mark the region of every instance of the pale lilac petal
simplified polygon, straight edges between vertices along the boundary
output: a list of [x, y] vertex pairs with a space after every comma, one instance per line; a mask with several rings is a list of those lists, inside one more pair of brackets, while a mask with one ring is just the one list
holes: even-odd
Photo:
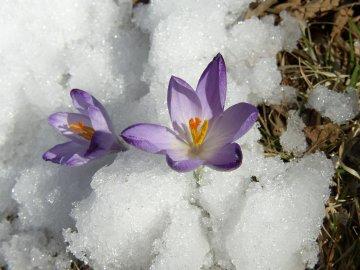
[[191, 151], [189, 147], [183, 147], [181, 148], [173, 149], [169, 149], [166, 153], [166, 159], [169, 166], [173, 169], [180, 172], [185, 172], [189, 171], [194, 170], [198, 167], [204, 163], [204, 161], [197, 156], [193, 154], [191, 154]]
[[108, 128], [113, 132], [112, 124], [109, 116], [107, 112], [101, 103], [94, 97], [87, 92], [83, 90], [77, 89], [72, 89], [70, 93], [74, 106], [83, 114], [87, 115], [89, 112], [89, 107], [95, 107], [101, 112], [102, 116], [102, 117], [107, 124]]
[[93, 136], [90, 143], [89, 147], [84, 155], [87, 158], [94, 159], [102, 156], [111, 152], [115, 152], [116, 144], [118, 144], [117, 141], [116, 137], [111, 133], [104, 132], [102, 131], [96, 131]]
[[202, 113], [201, 104], [199, 99], [195, 92], [186, 82], [179, 78], [172, 76], [169, 83], [167, 100], [168, 108], [171, 120], [175, 129], [177, 129], [180, 127], [183, 129], [187, 129], [188, 123], [191, 118], [198, 117], [202, 118]]
[[82, 137], [76, 134], [72, 131], [69, 129], [69, 125], [73, 123], [80, 122], [87, 126], [92, 126], [89, 118], [85, 115], [80, 114], [76, 113], [59, 112], [53, 114], [49, 116], [48, 120], [49, 124], [55, 128], [63, 135], [79, 143], [88, 143], [88, 141]]
[[68, 161], [64, 164], [70, 167], [74, 167], [81, 166], [89, 162], [92, 159], [89, 159], [80, 154], [75, 153]]
[[139, 124], [133, 125], [124, 130], [121, 134], [122, 138], [128, 143], [144, 151], [152, 153], [165, 154], [168, 149], [174, 149], [184, 147], [187, 145], [184, 142], [180, 140], [172, 130], [163, 126], [152, 124], [141, 123]]
[[105, 111], [105, 110], [101, 103], [95, 98], [87, 92], [83, 90], [77, 89], [72, 89], [70, 93], [70, 95], [72, 99], [74, 105], [81, 113], [86, 114], [89, 106], [93, 106], [98, 107], [103, 110]]
[[84, 164], [88, 162], [90, 160], [83, 156], [87, 148], [82, 145], [78, 144], [74, 142], [68, 142], [66, 143], [60, 144], [55, 146], [43, 154], [43, 159], [47, 161], [51, 161], [51, 162], [72, 167], [75, 166], [79, 166]]
[[240, 138], [243, 135], [253, 126], [256, 121], [258, 116], [258, 112], [256, 107], [250, 104], [246, 103], [239, 103], [234, 105], [229, 108], [215, 120], [208, 132], [208, 134], [205, 140], [203, 147], [207, 149], [212, 150], [233, 142]]
[[206, 165], [213, 168], [217, 170], [226, 171], [233, 170], [237, 168], [241, 165], [242, 159], [242, 154], [240, 146], [236, 143], [231, 143], [233, 144], [228, 144], [219, 149], [211, 155], [206, 157], [206, 161], [205, 165]]
[[[93, 106], [89, 106], [88, 109], [88, 113], [90, 120], [92, 124], [92, 127], [96, 130], [113, 133], [114, 132], [111, 124], [106, 118], [105, 114], [104, 116], [102, 109], [101, 111], [98, 107]], [[109, 125], [110, 123], [110, 127]]]
[[199, 159], [189, 159], [177, 160], [173, 159], [170, 155], [167, 155], [166, 158], [167, 164], [174, 170], [180, 172], [186, 172], [193, 171], [204, 163], [204, 161]]
[[209, 64], [202, 74], [197, 85], [196, 92], [201, 102], [202, 107], [203, 111], [203, 117], [206, 119], [210, 119], [219, 115], [224, 111], [224, 107], [226, 96], [227, 83], [226, 72], [226, 68], [224, 60], [220, 53]]

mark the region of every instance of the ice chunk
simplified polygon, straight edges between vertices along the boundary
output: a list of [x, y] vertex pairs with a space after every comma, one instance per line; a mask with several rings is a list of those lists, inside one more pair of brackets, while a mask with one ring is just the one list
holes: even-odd
[[306, 126], [296, 111], [292, 110], [290, 111], [289, 112], [289, 116], [287, 120], [287, 128], [285, 132], [280, 136], [280, 142], [284, 150], [288, 152], [292, 152], [296, 155], [298, 155], [304, 152], [305, 152], [307, 145], [305, 136], [303, 132], [303, 128]]
[[313, 89], [310, 93], [308, 98], [307, 107], [314, 109], [321, 113], [321, 115], [325, 116], [329, 118], [334, 122], [338, 124], [342, 124], [349, 120], [353, 118], [358, 114], [359, 110], [358, 100], [358, 96], [355, 90], [350, 88], [347, 92], [343, 93], [339, 93], [331, 90], [324, 86], [320, 85]]

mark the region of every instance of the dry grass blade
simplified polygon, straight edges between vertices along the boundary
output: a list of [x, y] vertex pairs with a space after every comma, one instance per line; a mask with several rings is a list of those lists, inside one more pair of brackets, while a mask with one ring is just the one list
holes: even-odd
[[311, 19], [315, 17], [320, 13], [323, 13], [334, 9], [339, 6], [340, 2], [340, 0], [314, 0], [308, 2], [304, 5], [299, 7], [295, 7], [293, 11], [293, 14], [298, 18], [302, 20], [307, 20]]
[[248, 19], [254, 16], [263, 16], [265, 12], [266, 11], [273, 5], [279, 1], [276, 0], [265, 0], [259, 4], [253, 9], [248, 9], [248, 10], [245, 14], [245, 19]]
[[349, 19], [353, 14], [353, 10], [350, 8], [343, 8], [336, 12], [334, 24], [331, 34], [331, 40], [333, 40], [340, 35], [343, 29], [347, 24], [349, 20]]
[[307, 152], [313, 152], [324, 148], [324, 144], [329, 144], [331, 145], [335, 143], [339, 139], [341, 132], [341, 130], [339, 126], [335, 124], [332, 123], [328, 123], [324, 125], [308, 126], [304, 128], [304, 132], [306, 136], [311, 143], [311, 144]]

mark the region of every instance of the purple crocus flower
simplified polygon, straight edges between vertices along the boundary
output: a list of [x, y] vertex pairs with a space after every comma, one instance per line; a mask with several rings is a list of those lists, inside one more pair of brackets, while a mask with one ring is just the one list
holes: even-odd
[[126, 148], [122, 145], [114, 131], [113, 126], [105, 109], [100, 102], [91, 95], [85, 91], [77, 89], [73, 89], [70, 93], [73, 103], [76, 108], [80, 113], [57, 112], [49, 116], [48, 120], [49, 124], [55, 128], [63, 135], [72, 140], [65, 143], [56, 145], [42, 155], [44, 160], [72, 167], [82, 165], [92, 160], [113, 152], [124, 151]]
[[122, 132], [121, 136], [128, 143], [147, 152], [166, 155], [167, 164], [173, 169], [180, 172], [192, 171], [203, 164], [218, 170], [226, 171], [238, 168], [242, 161], [242, 154], [240, 146], [234, 142], [247, 132], [257, 120], [258, 114], [256, 107], [247, 103], [238, 103], [224, 111], [227, 84], [226, 75], [226, 67], [222, 55], [218, 54], [204, 71], [199, 80], [196, 91], [182, 79], [172, 76], [169, 83], [167, 102], [173, 129], [159, 125], [142, 123], [130, 126]]

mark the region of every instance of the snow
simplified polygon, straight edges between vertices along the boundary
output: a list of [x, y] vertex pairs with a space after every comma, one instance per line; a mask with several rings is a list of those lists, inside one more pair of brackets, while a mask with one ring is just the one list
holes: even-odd
[[[267, 269], [270, 265], [272, 269], [302, 269], [306, 267], [313, 267], [317, 261], [316, 250], [309, 254], [305, 251], [313, 249], [321, 226], [324, 213], [324, 204], [329, 194], [328, 186], [333, 172], [332, 163], [322, 154], [317, 153], [305, 157], [298, 162], [291, 162], [284, 171], [264, 185], [260, 183], [251, 183], [246, 192], [244, 201], [238, 210], [240, 213], [233, 214], [240, 217], [235, 222], [232, 232], [226, 237], [226, 246], [233, 263], [239, 269]], [[257, 256], [254, 254], [262, 254]]]
[[321, 115], [329, 118], [334, 122], [338, 124], [343, 124], [353, 118], [358, 114], [359, 110], [358, 100], [358, 96], [355, 89], [349, 88], [347, 92], [341, 93], [331, 90], [324, 86], [318, 85], [311, 91], [308, 98], [307, 107], [317, 110]]
[[99, 171], [95, 176], [91, 184], [94, 191], [88, 198], [82, 201], [74, 208], [73, 215], [76, 221], [76, 227], [77, 233], [65, 232], [66, 241], [70, 242], [70, 251], [82, 260], [91, 262], [96, 268], [125, 269], [141, 269], [149, 266], [152, 259], [152, 244], [156, 238], [160, 238], [170, 219], [169, 208], [181, 201], [188, 188], [185, 181], [181, 181], [175, 172], [173, 172], [163, 164], [159, 166], [160, 160], [137, 151], [137, 153], [127, 152], [116, 160], [113, 165]]
[[[202, 70], [217, 53], [221, 52], [227, 64], [228, 76], [227, 106], [243, 101], [274, 104], [296, 102], [296, 89], [281, 85], [281, 75], [276, 65], [276, 53], [282, 49], [293, 50], [301, 33], [298, 24], [286, 13], [281, 14], [283, 21], [275, 27], [273, 16], [241, 20], [250, 0], [204, 1], [153, 0], [150, 5], [139, 4], [133, 12], [131, 0], [102, 1], [66, 0], [55, 3], [49, 0], [5, 1], [0, 12], [0, 26], [2, 37], [0, 44], [0, 82], [1, 100], [0, 113], [0, 264], [13, 269], [67, 269], [73, 256], [90, 264], [95, 269], [265, 269], [302, 269], [315, 263], [317, 257], [316, 240], [324, 213], [323, 205], [329, 194], [328, 185], [333, 173], [332, 163], [322, 154], [306, 155], [286, 164], [278, 157], [266, 158], [258, 141], [261, 136], [257, 125], [239, 140], [243, 153], [243, 163], [239, 170], [226, 173], [205, 169], [198, 188], [191, 173], [179, 174], [168, 168], [163, 157], [147, 154], [133, 149], [115, 156], [109, 156], [80, 168], [65, 168], [41, 160], [42, 152], [64, 139], [48, 126], [46, 119], [51, 112], [72, 110], [69, 91], [72, 87], [88, 90], [102, 102], [109, 112], [118, 133], [129, 125], [138, 122], [169, 123], [166, 101], [167, 84], [171, 75], [179, 76], [195, 87]], [[288, 120], [288, 132], [300, 134], [297, 115], [293, 114]]]
[[299, 155], [306, 151], [307, 145], [305, 135], [303, 132], [305, 125], [301, 118], [296, 111], [292, 110], [290, 111], [289, 112], [289, 116], [287, 120], [287, 128], [285, 132], [280, 136], [280, 142], [284, 150], [288, 152], [292, 152], [296, 155]]
[[69, 259], [56, 242], [52, 240], [48, 240], [44, 233], [37, 231], [33, 231], [30, 233], [23, 232], [15, 235], [7, 242], [2, 245], [1, 250], [9, 269], [22, 269], [26, 270], [37, 269], [43, 270], [50, 269], [58, 270], [63, 269], [68, 269], [70, 266]]

